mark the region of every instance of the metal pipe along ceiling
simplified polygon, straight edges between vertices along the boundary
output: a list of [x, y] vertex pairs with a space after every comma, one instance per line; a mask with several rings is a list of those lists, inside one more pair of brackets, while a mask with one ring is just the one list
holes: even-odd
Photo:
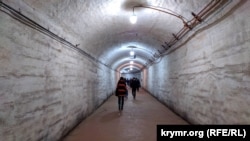
[[[48, 36], [53, 39], [72, 49], [89, 58], [93, 61], [97, 62], [115, 70], [120, 71], [120, 69], [126, 68], [126, 65], [130, 59], [128, 53], [131, 48], [127, 48], [130, 46], [135, 46], [134, 50], [136, 51], [136, 57], [134, 60], [140, 70], [144, 69], [144, 68], [160, 61], [165, 52], [169, 50], [172, 46], [182, 38], [190, 31], [203, 21], [207, 17], [214, 12], [214, 9], [218, 8], [223, 1], [224, 0], [212, 0], [202, 9], [196, 14], [192, 12], [193, 18], [189, 21], [183, 20], [183, 16], [179, 15], [172, 15], [182, 20], [184, 24], [183, 28], [176, 33], [172, 33], [173, 36], [171, 40], [165, 41], [163, 45], [159, 45], [159, 47], [151, 46], [144, 44], [140, 43], [141, 40], [148, 40], [146, 39], [142, 39], [137, 35], [144, 33], [139, 31], [137, 32], [135, 28], [133, 32], [138, 39], [139, 40], [135, 44], [123, 43], [125, 46], [125, 48], [115, 46], [116, 49], [106, 50], [106, 54], [102, 56], [97, 58], [87, 52], [83, 49], [78, 47], [80, 43], [72, 43], [65, 39], [57, 35], [48, 29], [42, 26], [29, 18], [17, 10], [0, 1], [1, 12], [5, 13], [14, 19], [30, 27], [31, 28], [36, 30], [43, 34]], [[153, 10], [157, 10], [157, 6], [144, 5], [140, 6], [134, 6], [133, 9], [134, 11], [134, 7], [142, 7], [149, 8]], [[154, 35], [145, 35], [149, 38], [154, 38]], [[103, 59], [101, 58], [106, 58], [105, 62], [99, 61]], [[164, 8], [157, 11], [163, 12]]]
[[[174, 44], [182, 38], [190, 31], [203, 21], [208, 15], [212, 13], [212, 10], [216, 8], [219, 4], [223, 2], [222, 0], [211, 0], [198, 14], [192, 13], [191, 14], [193, 15], [193, 19], [192, 19], [189, 21], [185, 21], [183, 16], [182, 16], [178, 14], [174, 14], [167, 11], [164, 11], [164, 9], [160, 7], [159, 8], [151, 6], [143, 5], [134, 6], [133, 8], [133, 12], [134, 12], [134, 8], [147, 8], [155, 10], [169, 14], [178, 18], [182, 20], [184, 24], [183, 28], [176, 34], [172, 33], [173, 37], [169, 42], [165, 42], [162, 46], [164, 50], [160, 51], [159, 49], [158, 51], [154, 56], [148, 59], [147, 60], [142, 69], [143, 69], [148, 66], [151, 65], [156, 62], [157, 63], [166, 51], [171, 48]], [[160, 54], [157, 54], [158, 53]]]

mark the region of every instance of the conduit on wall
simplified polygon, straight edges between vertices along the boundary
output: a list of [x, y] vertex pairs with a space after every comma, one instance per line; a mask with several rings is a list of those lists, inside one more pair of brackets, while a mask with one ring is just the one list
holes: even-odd
[[0, 2], [0, 11], [8, 15], [14, 19], [33, 29], [34, 29], [47, 36], [74, 50], [83, 55], [94, 61], [99, 63], [113, 70], [110, 66], [102, 62], [91, 55], [83, 50], [79, 48], [78, 49], [79, 44], [74, 45], [74, 44], [59, 36], [54, 33], [48, 29], [47, 29], [39, 24], [33, 20], [24, 15], [20, 12], [18, 11], [6, 4], [1, 1]]
[[[199, 24], [207, 17], [214, 12], [213, 10], [217, 7], [218, 9], [219, 4], [220, 4], [224, 1], [222, 0], [213, 0], [207, 4], [198, 14], [196, 14], [192, 12], [191, 14], [192, 14], [194, 18], [191, 20], [187, 22], [184, 22], [184, 26], [178, 33], [174, 34], [173, 35], [172, 33], [173, 37], [169, 42], [165, 42], [162, 46], [164, 50], [163, 51], [159, 51], [160, 55], [156, 57], [158, 57], [158, 58], [163, 56], [166, 51], [168, 50], [176, 43], [182, 38], [190, 31]], [[154, 60], [148, 60], [148, 63], [146, 64], [150, 65], [154, 63], [156, 61]]]
[[222, 2], [222, 0], [212, 0], [209, 4], [202, 9], [197, 15], [195, 13], [191, 13], [194, 17], [194, 18], [186, 23], [189, 24], [185, 26], [176, 34], [172, 34], [173, 36], [172, 41], [171, 39], [168, 43], [166, 42], [165, 41], [165, 45], [162, 45], [164, 49], [168, 49], [172, 46], [184, 36], [191, 30], [196, 26], [202, 22], [205, 18], [206, 17], [209, 15], [213, 8], [215, 8], [218, 4]]

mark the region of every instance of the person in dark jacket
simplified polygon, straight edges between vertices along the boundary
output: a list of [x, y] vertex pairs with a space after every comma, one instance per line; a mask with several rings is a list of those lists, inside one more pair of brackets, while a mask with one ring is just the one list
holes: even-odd
[[137, 78], [133, 78], [132, 80], [131, 78], [130, 86], [132, 89], [132, 93], [134, 100], [136, 97], [136, 91], [138, 87], [138, 83], [136, 79]]
[[126, 96], [127, 92], [126, 82], [124, 78], [122, 77], [120, 77], [120, 79], [117, 84], [116, 91], [116, 96], [118, 96], [118, 105], [119, 113], [120, 115], [123, 109], [124, 101], [124, 97]]

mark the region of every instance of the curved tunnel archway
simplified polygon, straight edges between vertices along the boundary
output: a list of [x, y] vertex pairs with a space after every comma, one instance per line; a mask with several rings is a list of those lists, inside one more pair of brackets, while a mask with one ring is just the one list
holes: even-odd
[[[250, 123], [249, 112], [250, 71], [249, 26], [250, 21], [249, 14], [250, 1], [244, 0], [190, 0], [186, 1], [180, 0], [86, 0], [60, 0], [46, 1], [24, 0], [20, 1], [0, 0], [0, 7], [0, 97], [4, 99], [0, 104], [0, 119], [3, 139], [7, 140], [11, 138], [18, 140], [58, 140], [76, 125], [80, 120], [84, 119], [114, 93], [117, 80], [122, 73], [140, 73], [143, 77], [142, 87], [163, 103], [185, 119], [195, 124], [239, 124]], [[184, 22], [174, 16], [150, 9], [138, 8], [134, 11], [138, 19], [136, 24], [129, 23], [129, 18], [133, 13], [133, 7], [144, 5], [165, 8], [181, 15], [185, 20]], [[135, 56], [129, 55], [131, 50], [135, 51]], [[134, 61], [130, 72], [130, 61]], [[28, 134], [28, 128], [32, 129]]]

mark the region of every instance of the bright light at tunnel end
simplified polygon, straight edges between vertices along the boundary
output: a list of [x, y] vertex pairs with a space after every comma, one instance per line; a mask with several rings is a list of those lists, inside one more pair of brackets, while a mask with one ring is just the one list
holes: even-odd
[[132, 15], [130, 18], [130, 20], [131, 24], [135, 24], [137, 21], [137, 16], [136, 15]]

